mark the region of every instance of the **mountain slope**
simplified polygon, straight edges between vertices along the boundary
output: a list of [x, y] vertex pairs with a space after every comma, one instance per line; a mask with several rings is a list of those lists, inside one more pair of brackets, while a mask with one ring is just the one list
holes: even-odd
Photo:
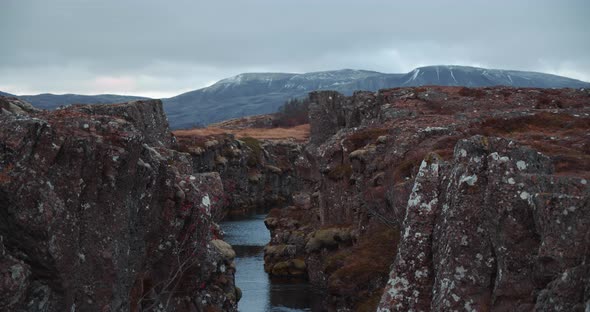
[[371, 71], [343, 69], [345, 70], [317, 72], [301, 74], [279, 73], [248, 73], [221, 80], [209, 87], [193, 91], [163, 100], [172, 128], [184, 128], [196, 125], [203, 125], [218, 121], [250, 115], [275, 112], [287, 99], [306, 96], [308, 92], [319, 90], [333, 90], [349, 95], [358, 90], [376, 91], [385, 88], [426, 85], [482, 87], [499, 85], [519, 87], [561, 88], [566, 87], [577, 88], [590, 87], [590, 83], [554, 75], [532, 72], [490, 69], [462, 66], [429, 66], [417, 68], [406, 74], [388, 74]]
[[54, 109], [62, 105], [77, 104], [104, 104], [128, 102], [128, 101], [150, 99], [146, 97], [130, 96], [108, 94], [94, 95], [61, 94], [61, 95], [45, 93], [46, 94], [32, 95], [22, 95], [17, 97], [30, 103], [38, 108], [47, 109]]
[[[334, 90], [349, 96], [356, 90], [375, 91], [386, 88], [428, 85], [482, 87], [499, 85], [519, 87], [560, 88], [590, 88], [590, 83], [559, 76], [534, 72], [490, 69], [462, 66], [446, 66], [442, 65], [417, 68], [410, 72], [403, 74], [389, 74], [372, 71], [348, 69], [297, 74], [293, 73], [246, 73], [221, 80], [211, 86], [181, 94], [172, 98], [163, 99], [165, 112], [168, 116], [171, 128], [175, 129], [192, 127], [196, 125], [203, 125], [233, 118], [274, 112], [289, 99], [303, 97], [313, 90]], [[50, 94], [17, 96], [39, 108], [53, 109], [61, 105], [76, 104], [117, 103], [148, 98], [107, 94], [102, 95]]]
[[500, 85], [518, 87], [557, 88], [563, 88], [567, 87], [580, 88], [589, 86], [590, 84], [581, 81], [559, 76], [543, 73], [507, 70], [490, 69], [462, 66], [430, 66], [417, 68], [401, 77], [399, 86], [439, 85], [448, 86], [461, 86], [474, 87], [495, 86]]
[[0, 91], [0, 96], [5, 96], [10, 97], [14, 96], [14, 95], [4, 92]]
[[388, 75], [377, 72], [345, 69], [345, 70], [330, 71], [301, 74], [261, 73], [248, 73], [222, 80], [209, 87], [193, 91], [163, 100], [172, 128], [179, 128], [190, 127], [197, 124], [205, 124], [243, 116], [275, 112], [287, 99], [301, 97], [314, 90], [336, 90], [348, 94], [356, 90], [385, 88], [388, 84], [383, 81], [377, 82], [370, 80]]

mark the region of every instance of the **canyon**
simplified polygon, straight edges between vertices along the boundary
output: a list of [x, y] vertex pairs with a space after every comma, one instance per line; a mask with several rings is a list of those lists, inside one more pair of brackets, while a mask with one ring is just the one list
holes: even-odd
[[97, 310], [145, 310], [161, 305], [163, 309], [183, 311], [236, 311], [241, 292], [234, 282], [234, 253], [216, 224], [221, 220], [268, 212], [264, 221], [271, 238], [264, 250], [264, 269], [273, 277], [304, 279], [325, 293], [324, 311], [584, 311], [590, 309], [590, 190], [590, 91], [585, 89], [549, 89], [494, 87], [476, 88], [425, 86], [357, 92], [349, 96], [333, 91], [317, 91], [309, 94], [309, 140], [258, 136], [237, 131], [260, 127], [273, 132], [269, 125], [248, 119], [245, 126], [223, 124], [214, 129], [171, 133], [160, 100], [144, 100], [112, 105], [77, 105], [50, 112], [37, 109], [16, 98], [0, 97], [0, 215], [1, 308], [26, 311]]

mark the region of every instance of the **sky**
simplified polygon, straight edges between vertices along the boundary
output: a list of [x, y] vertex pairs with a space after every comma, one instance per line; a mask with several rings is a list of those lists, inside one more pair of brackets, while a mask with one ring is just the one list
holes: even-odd
[[210, 85], [218, 80], [245, 72], [307, 72], [347, 68], [372, 70], [390, 73], [405, 73], [418, 66], [452, 64], [504, 69], [539, 71], [590, 81], [590, 1], [518, 0], [445, 0], [400, 1], [384, 0], [213, 0], [99, 0], [0, 0], [0, 91], [16, 94], [61, 93], [96, 94], [110, 93], [156, 97], [168, 97]]

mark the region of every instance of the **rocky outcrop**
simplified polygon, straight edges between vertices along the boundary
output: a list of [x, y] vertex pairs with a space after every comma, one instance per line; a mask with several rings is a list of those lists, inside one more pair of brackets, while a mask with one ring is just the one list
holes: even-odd
[[163, 109], [162, 105], [159, 101], [147, 100], [138, 100], [133, 102], [114, 104], [76, 105], [74, 109], [92, 115], [108, 115], [122, 119], [134, 125], [143, 135], [146, 143], [153, 146], [161, 146], [170, 147], [175, 141], [168, 127], [168, 121]]
[[[510, 140], [477, 136], [459, 142], [455, 149], [453, 160], [447, 163], [432, 159], [423, 161], [408, 203], [401, 242], [388, 285], [382, 298], [379, 311], [513, 310], [518, 311], [583, 311], [589, 294], [583, 286], [590, 282], [590, 268], [586, 262], [589, 257], [590, 191], [584, 178], [554, 176], [551, 160], [547, 157]], [[569, 274], [575, 274], [570, 282]]]
[[160, 101], [147, 101], [108, 106], [74, 106], [52, 112], [30, 110], [17, 105], [21, 110], [3, 109], [0, 114], [0, 273], [0, 309], [14, 311], [117, 311], [162, 310], [190, 311], [207, 309], [236, 311], [237, 292], [233, 282], [234, 267], [226, 249], [221, 250], [212, 241], [219, 233], [211, 215], [223, 208], [213, 199], [222, 196], [223, 188], [219, 175], [214, 173], [194, 174], [190, 156], [168, 148], [172, 142]]
[[220, 174], [224, 187], [225, 193], [221, 199], [226, 203], [227, 211], [223, 214], [229, 217], [241, 217], [257, 213], [264, 213], [275, 207], [281, 207], [291, 202], [291, 196], [299, 189], [302, 182], [296, 175], [295, 164], [302, 155], [302, 144], [291, 141], [266, 141], [249, 137], [237, 139], [232, 135], [215, 135], [211, 136], [179, 136], [179, 150], [191, 153], [194, 169], [198, 172], [205, 172], [214, 171]]
[[590, 93], [586, 90], [556, 90], [499, 88], [421, 87], [362, 92], [345, 97], [335, 92], [317, 92], [310, 94], [311, 139], [301, 155], [307, 165], [298, 167], [298, 177], [307, 179], [302, 193], [310, 199], [308, 206], [296, 205], [268, 216], [267, 225], [273, 234], [265, 259], [271, 274], [275, 265], [297, 259], [305, 261], [305, 276], [315, 285], [327, 290], [328, 309], [347, 311], [374, 311], [379, 306], [384, 311], [473, 309], [478, 310], [573, 310], [582, 308], [589, 297], [583, 285], [589, 276], [583, 260], [587, 257], [588, 187], [584, 182], [590, 179], [589, 137], [590, 121]]
[[10, 97], [0, 96], [0, 111], [4, 114], [14, 114], [21, 115], [34, 112], [38, 112], [39, 110], [35, 108], [30, 104], [15, 97]]

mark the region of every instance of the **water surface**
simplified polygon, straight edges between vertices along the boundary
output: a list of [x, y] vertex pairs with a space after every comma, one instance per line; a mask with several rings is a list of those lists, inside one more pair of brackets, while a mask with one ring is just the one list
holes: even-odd
[[239, 303], [239, 312], [287, 311], [291, 312], [300, 311], [321, 311], [321, 294], [314, 292], [310, 285], [304, 282], [293, 282], [270, 279], [264, 268], [263, 249], [270, 239], [269, 233], [263, 222], [265, 215], [256, 215], [247, 219], [236, 221], [225, 221], [220, 224], [226, 234], [224, 239], [233, 246], [237, 256], [235, 260], [237, 269], [236, 276], [236, 284], [242, 291], [242, 297]]

